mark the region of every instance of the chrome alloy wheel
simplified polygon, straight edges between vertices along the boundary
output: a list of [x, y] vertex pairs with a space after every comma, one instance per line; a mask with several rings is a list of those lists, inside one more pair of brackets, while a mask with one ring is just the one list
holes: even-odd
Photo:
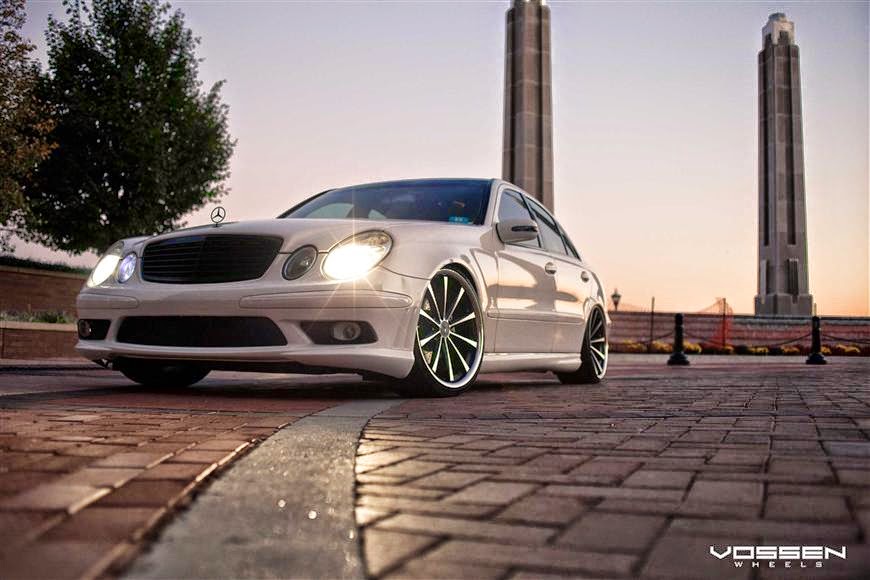
[[606, 333], [605, 323], [603, 315], [599, 308], [593, 309], [587, 324], [587, 336], [590, 359], [592, 363], [595, 376], [599, 379], [603, 378], [606, 373], [608, 360], [608, 352], [609, 348]]
[[460, 280], [460, 274], [447, 270], [442, 270], [429, 282], [421, 305], [417, 326], [417, 345], [427, 370], [436, 381], [447, 388], [460, 388], [466, 385], [476, 374], [482, 358], [483, 338], [483, 323], [476, 297], [466, 290], [467, 284]]

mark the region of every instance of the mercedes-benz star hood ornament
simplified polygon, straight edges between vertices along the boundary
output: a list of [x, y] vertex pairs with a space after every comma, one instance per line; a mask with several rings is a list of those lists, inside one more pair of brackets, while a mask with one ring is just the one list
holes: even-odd
[[210, 216], [212, 221], [216, 227], [222, 222], [223, 222], [226, 216], [226, 210], [221, 206], [216, 206], [212, 211]]

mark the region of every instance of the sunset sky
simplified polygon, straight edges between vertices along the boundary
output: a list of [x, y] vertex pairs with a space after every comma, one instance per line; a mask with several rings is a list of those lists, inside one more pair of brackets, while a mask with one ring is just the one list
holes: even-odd
[[[821, 314], [869, 314], [868, 189], [868, 3], [668, 2], [552, 2], [556, 214], [578, 248], [628, 304], [644, 306], [655, 296], [657, 310], [698, 311], [724, 296], [737, 312], [751, 312], [756, 287], [757, 233], [757, 55], [768, 14], [781, 11], [794, 21], [802, 68], [810, 286]], [[201, 42], [201, 76], [207, 84], [225, 78], [224, 99], [230, 106], [230, 131], [238, 139], [225, 206], [231, 220], [274, 216], [303, 198], [333, 186], [406, 177], [498, 177], [501, 173], [504, 23], [508, 0], [467, 2], [307, 2], [175, 1]], [[64, 12], [60, 2], [28, 1], [26, 34], [38, 44], [43, 59], [47, 14]], [[92, 264], [94, 256], [69, 257], [19, 243], [16, 255]], [[189, 216], [190, 225], [208, 222], [207, 211]]]

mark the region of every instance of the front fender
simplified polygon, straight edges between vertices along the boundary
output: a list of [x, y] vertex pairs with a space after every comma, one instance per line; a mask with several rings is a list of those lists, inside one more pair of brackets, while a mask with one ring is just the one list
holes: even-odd
[[[427, 280], [431, 279], [440, 269], [450, 266], [459, 267], [470, 276], [471, 280], [477, 291], [482, 307], [486, 310], [490, 302], [490, 287], [494, 287], [497, 283], [497, 273], [494, 255], [480, 250], [453, 248], [444, 248], [444, 252], [426, 252], [424, 248], [416, 248], [427, 254], [417, 259], [413, 267], [394, 266], [392, 262], [381, 266], [396, 274]], [[414, 248], [403, 248], [402, 252], [410, 255], [414, 252]], [[399, 262], [405, 261], [400, 258]]]
[[478, 292], [482, 307], [486, 308], [489, 304], [490, 288], [496, 287], [498, 276], [495, 255], [491, 248], [492, 229], [472, 228], [465, 229], [460, 226], [448, 229], [436, 228], [432, 235], [423, 235], [407, 236], [398, 231], [394, 235], [395, 243], [390, 253], [380, 266], [396, 274], [430, 280], [439, 269], [452, 264], [461, 267], [469, 274]]

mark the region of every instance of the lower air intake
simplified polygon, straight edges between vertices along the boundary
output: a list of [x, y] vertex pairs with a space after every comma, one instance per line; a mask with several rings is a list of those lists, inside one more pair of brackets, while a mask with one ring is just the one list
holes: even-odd
[[118, 342], [154, 346], [191, 347], [247, 347], [280, 346], [287, 344], [285, 337], [275, 323], [268, 318], [258, 317], [164, 316], [159, 317], [129, 317], [123, 320], [117, 338]]

